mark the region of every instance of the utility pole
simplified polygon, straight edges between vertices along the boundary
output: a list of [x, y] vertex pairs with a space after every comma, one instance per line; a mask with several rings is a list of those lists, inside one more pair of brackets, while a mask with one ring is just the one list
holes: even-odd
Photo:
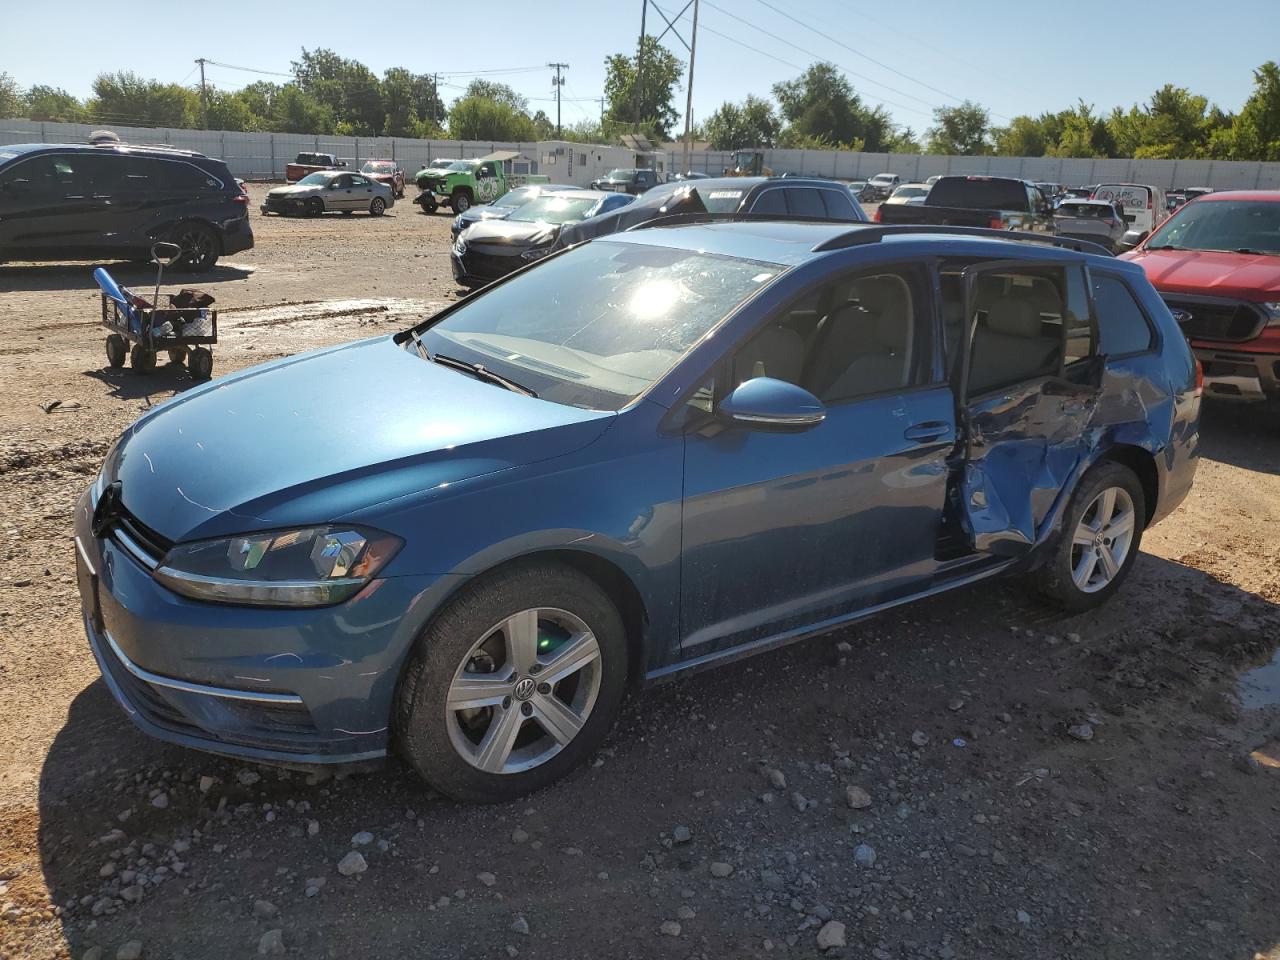
[[636, 78], [633, 87], [633, 107], [632, 114], [636, 125], [632, 132], [639, 132], [639, 128], [644, 76], [643, 69], [644, 46], [643, 42], [646, 34], [647, 0], [642, 0], [642, 17], [637, 49], [636, 68]]
[[561, 92], [565, 81], [561, 75], [561, 70], [569, 68], [569, 64], [565, 63], [556, 62], [547, 64], [547, 66], [556, 70], [556, 77], [552, 80], [555, 87], [557, 117], [556, 122], [556, 134], [558, 140], [561, 136]]
[[202, 129], [208, 129], [208, 124], [207, 110], [208, 104], [207, 90], [205, 76], [205, 70], [206, 58], [198, 58], [194, 61], [199, 65], [200, 71], [201, 98], [202, 120]]
[[686, 172], [690, 169], [692, 141], [692, 107], [697, 30], [699, 6], [699, 0], [693, 0], [693, 19], [692, 34], [690, 40], [690, 55], [685, 118], [685, 125], [684, 146], [682, 152], [682, 160], [681, 173]]
[[432, 77], [433, 87], [432, 113], [433, 123], [438, 125], [440, 120], [438, 113], [439, 100], [438, 87], [438, 73], [433, 73]]

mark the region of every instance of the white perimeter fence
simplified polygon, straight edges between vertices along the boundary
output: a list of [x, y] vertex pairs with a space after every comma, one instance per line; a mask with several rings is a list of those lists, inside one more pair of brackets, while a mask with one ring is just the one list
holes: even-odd
[[[910, 180], [922, 180], [933, 175], [956, 174], [1007, 176], [1072, 185], [1118, 182], [1146, 183], [1164, 187], [1205, 186], [1221, 189], [1280, 189], [1280, 163], [1235, 161], [980, 157], [770, 149], [765, 151], [765, 164], [775, 172], [854, 180], [888, 171]], [[285, 164], [300, 152], [327, 152], [357, 163], [372, 158], [393, 158], [411, 174], [431, 160], [474, 157], [500, 150], [516, 150], [532, 159], [535, 174], [539, 158], [547, 154], [546, 144], [487, 141], [422, 140], [401, 138], [367, 138], [149, 128], [111, 127], [123, 140], [134, 143], [164, 143], [225, 159], [234, 174], [244, 179], [282, 179]], [[83, 143], [96, 126], [11, 119], [0, 120], [0, 145], [28, 142]], [[731, 162], [730, 152], [695, 151], [691, 159], [692, 170], [719, 175]], [[678, 171], [681, 161], [680, 150], [667, 152], [667, 171]], [[594, 149], [584, 144], [577, 149], [587, 151]]]

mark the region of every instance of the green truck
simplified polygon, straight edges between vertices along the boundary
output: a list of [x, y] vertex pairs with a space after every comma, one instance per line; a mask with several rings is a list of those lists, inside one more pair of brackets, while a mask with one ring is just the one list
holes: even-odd
[[441, 206], [448, 206], [456, 213], [462, 213], [473, 205], [492, 202], [507, 192], [510, 188], [502, 163], [487, 159], [454, 160], [442, 166], [437, 163], [416, 173], [415, 180], [420, 192], [415, 200], [426, 213], [433, 213]]

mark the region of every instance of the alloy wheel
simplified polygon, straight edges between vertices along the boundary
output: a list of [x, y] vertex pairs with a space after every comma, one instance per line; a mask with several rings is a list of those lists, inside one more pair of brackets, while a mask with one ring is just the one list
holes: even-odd
[[198, 271], [208, 265], [216, 254], [216, 240], [209, 230], [198, 225], [191, 225], [181, 231], [176, 241], [183, 251], [183, 264], [189, 269]]
[[603, 666], [599, 644], [591, 629], [576, 615], [553, 607], [522, 610], [497, 624], [475, 642], [456, 671], [446, 694], [445, 712], [450, 741], [460, 756], [475, 768], [491, 774], [518, 773], [543, 764], [572, 742], [587, 722], [600, 690]]
[[1136, 518], [1133, 500], [1128, 492], [1120, 487], [1107, 487], [1099, 493], [1084, 512], [1073, 536], [1071, 558], [1072, 578], [1077, 588], [1086, 593], [1094, 593], [1107, 587], [1123, 568], [1133, 542]]

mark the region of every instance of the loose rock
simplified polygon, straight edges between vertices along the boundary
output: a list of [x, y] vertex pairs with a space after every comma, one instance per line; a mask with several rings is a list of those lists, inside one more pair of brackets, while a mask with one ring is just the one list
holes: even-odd
[[277, 915], [279, 911], [277, 907], [268, 901], [262, 900], [256, 900], [253, 905], [253, 914], [256, 918], [263, 919], [268, 919]]
[[517, 915], [510, 926], [510, 929], [515, 933], [526, 936], [530, 934], [530, 928], [526, 918], [522, 915]]
[[1094, 731], [1092, 726], [1086, 722], [1068, 727], [1067, 734], [1073, 738], [1082, 741], [1091, 741], [1094, 736]]
[[361, 831], [352, 836], [351, 843], [355, 846], [362, 846], [367, 845], [373, 842], [374, 838], [373, 833], [366, 831]]
[[846, 787], [846, 798], [848, 806], [852, 809], [864, 809], [872, 806], [872, 799], [868, 792], [862, 787], [855, 785], [850, 785]]
[[817, 934], [816, 943], [818, 948], [825, 951], [829, 949], [846, 946], [846, 929], [844, 924], [838, 921], [830, 920], [823, 925]]
[[673, 830], [672, 836], [674, 843], [688, 843], [691, 839], [691, 831], [687, 826], [681, 825], [677, 825]]
[[116, 952], [116, 960], [141, 960], [143, 953], [143, 945], [141, 941], [135, 940], [131, 940], [122, 945]]
[[865, 844], [861, 844], [854, 850], [854, 860], [860, 867], [869, 868], [875, 864], [877, 857], [876, 851], [869, 845]]
[[681, 924], [675, 921], [667, 920], [662, 923], [659, 929], [661, 934], [667, 936], [676, 937], [680, 936], [682, 929]]
[[722, 878], [728, 877], [735, 871], [731, 864], [724, 862], [712, 862], [709, 867], [710, 872], [713, 877]]
[[367, 870], [368, 866], [366, 861], [362, 854], [353, 850], [344, 856], [337, 865], [337, 869], [340, 874], [344, 876], [351, 876], [361, 874]]
[[259, 955], [277, 955], [285, 952], [281, 929], [272, 929], [263, 934], [259, 941], [257, 951]]

